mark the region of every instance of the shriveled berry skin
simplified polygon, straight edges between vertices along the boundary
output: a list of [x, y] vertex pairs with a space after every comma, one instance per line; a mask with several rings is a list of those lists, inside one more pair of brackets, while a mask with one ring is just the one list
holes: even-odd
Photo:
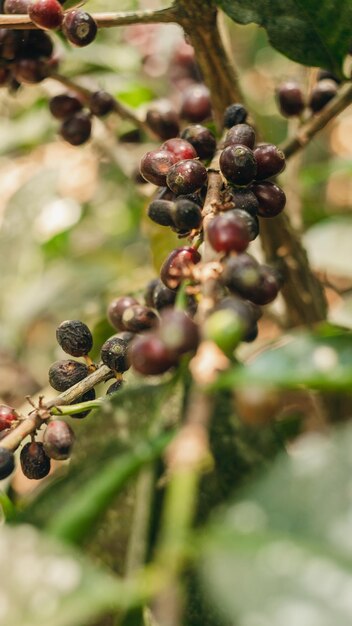
[[74, 114], [82, 109], [82, 104], [80, 100], [76, 97], [68, 94], [60, 94], [53, 97], [49, 102], [49, 108], [51, 113], [55, 118], [60, 120], [64, 120], [70, 117]]
[[29, 4], [28, 11], [30, 19], [40, 28], [52, 30], [59, 28], [61, 26], [63, 19], [63, 11], [60, 3], [56, 0], [34, 0]]
[[164, 311], [161, 316], [161, 322], [158, 335], [162, 340], [167, 348], [172, 353], [178, 356], [197, 349], [200, 339], [200, 333], [197, 325], [184, 311], [169, 308]]
[[194, 247], [186, 246], [173, 250], [168, 256], [161, 267], [160, 276], [162, 281], [169, 289], [174, 290], [178, 288], [183, 280], [183, 279], [188, 277], [193, 266], [201, 261], [201, 257], [198, 251]]
[[234, 103], [226, 108], [224, 115], [224, 128], [230, 128], [235, 125], [244, 123], [247, 119], [248, 113], [246, 109], [242, 104], [238, 103]]
[[255, 178], [257, 171], [257, 166], [254, 154], [251, 149], [246, 146], [240, 145], [229, 146], [224, 149], [221, 153], [219, 161], [221, 172], [226, 179], [236, 185], [247, 185]]
[[258, 212], [259, 204], [257, 198], [251, 190], [247, 188], [235, 188], [227, 187], [226, 190], [233, 205], [233, 208], [245, 211], [251, 215], [256, 216]]
[[24, 445], [20, 454], [20, 462], [23, 474], [28, 478], [38, 480], [47, 476], [50, 470], [50, 459], [47, 455], [44, 449], [43, 443], [39, 442], [31, 442]]
[[118, 337], [114, 336], [105, 341], [101, 349], [101, 358], [104, 364], [111, 369], [117, 372], [121, 373], [127, 370], [129, 366], [126, 358], [127, 350], [128, 343], [122, 339]]
[[132, 343], [129, 352], [129, 357], [131, 364], [136, 371], [144, 375], [158, 375], [167, 371], [177, 363], [177, 359], [167, 348], [161, 338], [153, 334], [147, 334], [139, 337]]
[[252, 149], [254, 148], [256, 138], [254, 128], [247, 124], [238, 124], [228, 130], [225, 139], [224, 143], [224, 147], [231, 145], [244, 145]]
[[7, 478], [13, 471], [15, 467], [15, 463], [14, 456], [13, 452], [5, 448], [0, 447], [0, 480]]
[[[90, 389], [75, 400], [72, 404], [77, 404], [93, 400], [96, 398], [96, 394], [94, 389]], [[78, 419], [82, 419], [86, 417], [91, 411], [93, 409], [87, 409], [89, 410], [84, 410], [76, 414], [70, 416], [73, 418]]]
[[321, 111], [332, 98], [336, 95], [337, 91], [337, 86], [336, 82], [330, 79], [325, 79], [317, 82], [315, 86], [313, 87], [309, 101], [309, 106], [314, 113]]
[[257, 163], [257, 167], [256, 180], [264, 180], [280, 173], [285, 167], [285, 154], [277, 146], [268, 143], [266, 144], [262, 144], [256, 147], [254, 151], [254, 155]]
[[225, 213], [217, 216], [208, 224], [208, 240], [215, 251], [228, 253], [232, 251], [242, 252], [248, 247], [250, 240], [250, 234], [247, 222], [235, 211], [229, 211]]
[[95, 38], [97, 33], [97, 25], [92, 16], [88, 13], [82, 10], [73, 10], [65, 13], [62, 25], [62, 30], [67, 39], [75, 46], [82, 47], [89, 45]]
[[157, 325], [158, 321], [158, 317], [155, 312], [151, 309], [142, 305], [134, 305], [126, 309], [125, 310], [122, 317], [122, 321], [126, 329], [131, 332], [141, 332], [148, 329], [152, 328]]
[[297, 82], [293, 81], [287, 81], [279, 86], [276, 95], [281, 114], [288, 117], [299, 115], [302, 113], [305, 107], [305, 104], [302, 91], [300, 86]]
[[147, 152], [142, 158], [140, 164], [140, 172], [144, 179], [158, 186], [166, 186], [166, 178], [170, 169], [175, 162], [175, 157], [172, 152], [160, 149]]
[[183, 100], [181, 106], [181, 112], [180, 114], [182, 118], [190, 122], [201, 122], [211, 116], [211, 102], [209, 89], [203, 84], [193, 84], [183, 92]]
[[63, 139], [72, 145], [76, 146], [81, 145], [89, 140], [91, 135], [92, 125], [90, 114], [82, 111], [76, 113], [63, 121], [59, 132]]
[[185, 197], [178, 197], [176, 200], [171, 209], [171, 214], [174, 226], [179, 231], [183, 231], [188, 232], [193, 229], [198, 229], [202, 222], [202, 213], [200, 207], [195, 203]]
[[49, 384], [56, 390], [61, 392], [68, 389], [85, 378], [89, 374], [86, 364], [76, 361], [68, 359], [69, 360], [62, 360], [54, 362], [50, 367], [49, 372]]
[[89, 106], [91, 113], [99, 117], [103, 117], [107, 115], [112, 112], [115, 108], [116, 102], [113, 96], [109, 93], [103, 90], [100, 90], [91, 94], [89, 100]]
[[20, 418], [14, 408], [10, 407], [11, 406], [1, 404], [0, 407], [0, 431], [6, 430], [7, 429], [15, 422]]
[[109, 386], [106, 392], [107, 395], [109, 395], [118, 391], [120, 391], [123, 386], [124, 383], [123, 380], [117, 380]]
[[164, 200], [153, 200], [150, 204], [148, 208], [148, 216], [151, 220], [160, 225], [165, 226], [172, 226], [174, 222], [171, 215], [174, 204], [172, 201]]
[[193, 146], [189, 142], [184, 139], [176, 137], [166, 141], [162, 144], [161, 149], [172, 153], [175, 157], [175, 162], [179, 162], [179, 161], [197, 158], [197, 153]]
[[65, 352], [75, 357], [88, 355], [92, 348], [93, 342], [92, 334], [86, 324], [78, 320], [66, 320], [59, 325], [56, 331], [56, 337], [59, 344]]
[[110, 323], [116, 330], [126, 331], [127, 330], [122, 322], [122, 317], [125, 310], [131, 306], [139, 304], [137, 300], [133, 297], [129, 296], [121, 296], [123, 297], [115, 298], [109, 305], [107, 311], [107, 316]]
[[196, 125], [189, 126], [184, 129], [181, 134], [181, 137], [190, 143], [194, 148], [197, 154], [200, 159], [211, 159], [215, 153], [216, 147], [216, 140], [212, 132], [207, 128], [198, 124], [194, 124]]
[[207, 182], [207, 171], [203, 164], [195, 160], [184, 160], [178, 162], [169, 169], [166, 179], [167, 186], [177, 195], [186, 195], [198, 191]]
[[75, 438], [73, 430], [67, 423], [61, 420], [51, 420], [48, 424], [44, 432], [43, 439], [44, 452], [52, 459], [59, 460], [65, 460], [69, 458], [71, 453]]
[[250, 187], [257, 199], [259, 204], [258, 213], [259, 216], [266, 218], [274, 217], [280, 213], [281, 213], [285, 206], [286, 202], [286, 197], [284, 191], [277, 185], [269, 181], [263, 181], [261, 182], [255, 183]]
[[148, 125], [156, 135], [158, 135], [161, 139], [166, 140], [177, 136], [179, 132], [179, 116], [169, 100], [165, 99], [162, 99], [153, 103], [148, 110], [146, 116], [146, 121]]

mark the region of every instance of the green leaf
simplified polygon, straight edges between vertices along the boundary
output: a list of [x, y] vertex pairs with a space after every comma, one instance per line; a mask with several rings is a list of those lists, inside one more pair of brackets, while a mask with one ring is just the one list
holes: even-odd
[[237, 366], [220, 377], [216, 384], [217, 388], [229, 389], [236, 385], [259, 384], [289, 388], [306, 387], [314, 389], [329, 391], [350, 391], [352, 383], [352, 333], [339, 330], [331, 330], [328, 332], [323, 330], [319, 333], [297, 332], [273, 345], [244, 367]]
[[352, 429], [349, 425], [329, 439], [322, 435], [309, 435], [301, 439], [289, 456], [281, 457], [268, 474], [248, 490], [241, 501], [223, 511], [204, 534], [202, 572], [207, 594], [213, 597], [220, 611], [237, 626], [348, 626], [352, 623], [352, 552], [351, 529], [352, 493], [351, 486], [352, 462]]
[[256, 23], [266, 29], [270, 42], [276, 49], [289, 58], [304, 65], [322, 67], [333, 71], [341, 75], [344, 57], [347, 55], [351, 42], [352, 4], [350, 0], [247, 0], [216, 0], [216, 4], [222, 8], [233, 20], [242, 24]]
[[0, 621], [1, 626], [67, 626], [83, 626], [104, 613], [108, 613], [113, 608], [124, 608], [135, 601], [126, 591], [126, 585], [120, 580], [101, 570], [65, 546], [51, 539], [28, 525], [13, 527], [3, 526], [0, 531], [0, 570], [2, 574], [1, 586]]

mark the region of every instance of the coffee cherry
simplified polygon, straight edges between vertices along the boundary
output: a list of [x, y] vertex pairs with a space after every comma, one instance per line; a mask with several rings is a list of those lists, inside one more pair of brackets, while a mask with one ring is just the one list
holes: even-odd
[[86, 324], [78, 320], [66, 320], [59, 325], [56, 331], [56, 337], [59, 344], [64, 351], [75, 357], [87, 355], [91, 350], [93, 345], [93, 339], [90, 331]]
[[238, 124], [242, 124], [246, 121], [248, 114], [247, 110], [245, 108], [242, 104], [235, 103], [226, 108], [224, 115], [224, 128], [230, 128]]
[[5, 0], [3, 7], [3, 12], [6, 14], [20, 14], [24, 15], [28, 13], [29, 6], [32, 0]]
[[67, 39], [76, 46], [81, 47], [87, 46], [95, 39], [97, 32], [97, 25], [92, 16], [88, 13], [84, 11], [76, 9], [65, 13], [62, 25], [62, 30]]
[[118, 392], [116, 391], [120, 391], [123, 386], [124, 383], [122, 379], [121, 380], [117, 380], [109, 386], [106, 392], [106, 395], [108, 395]]
[[228, 253], [232, 251], [242, 252], [248, 247], [250, 240], [250, 235], [247, 222], [244, 218], [235, 211], [229, 211], [229, 212], [216, 216], [210, 223], [208, 227], [208, 238], [211, 245], [216, 251]]
[[83, 108], [81, 101], [77, 97], [67, 94], [61, 94], [53, 97], [49, 102], [49, 108], [51, 113], [55, 118], [60, 120], [64, 120], [71, 117]]
[[324, 79], [316, 83], [312, 90], [309, 101], [309, 106], [312, 111], [316, 113], [322, 110], [330, 100], [331, 100], [336, 96], [338, 87], [335, 81], [330, 79]]
[[154, 293], [157, 286], [162, 284], [160, 280], [161, 279], [155, 278], [148, 282], [144, 292], [144, 297], [145, 305], [149, 307], [154, 308]]
[[162, 144], [161, 149], [166, 150], [170, 152], [174, 155], [175, 159], [175, 163], [184, 160], [193, 159], [197, 157], [197, 153], [195, 149], [189, 142], [184, 139], [176, 137], [168, 140]]
[[63, 17], [64, 17], [62, 8], [60, 4], [57, 0], [33, 0], [29, 3], [28, 10], [28, 14], [31, 20], [40, 28], [52, 30], [60, 27], [63, 21]]
[[168, 99], [163, 99], [153, 103], [148, 110], [146, 116], [146, 121], [151, 130], [162, 139], [166, 140], [177, 136], [179, 132], [179, 118], [177, 112]]
[[50, 470], [50, 459], [47, 455], [44, 449], [43, 443], [34, 441], [24, 445], [20, 454], [20, 462], [23, 474], [28, 478], [38, 480], [47, 476]]
[[203, 84], [194, 84], [185, 90], [183, 94], [183, 98], [181, 106], [181, 111], [180, 113], [182, 118], [188, 121], [197, 123], [211, 117], [211, 102], [209, 89]]
[[176, 298], [176, 292], [170, 289], [163, 284], [160, 279], [158, 279], [154, 289], [152, 306], [158, 311], [160, 311], [166, 308], [174, 305]]
[[109, 93], [103, 90], [101, 90], [91, 94], [89, 98], [89, 103], [88, 103], [91, 113], [98, 117], [103, 117], [115, 110], [116, 102], [113, 96]]
[[257, 320], [260, 318], [261, 314], [260, 308], [247, 300], [234, 296], [223, 298], [216, 306], [214, 311], [227, 311], [229, 310], [236, 313], [240, 321], [236, 320], [236, 325], [241, 324], [243, 327], [243, 333], [242, 337], [243, 341], [251, 341], [255, 338], [257, 331]]
[[255, 177], [257, 170], [257, 166], [254, 154], [251, 149], [246, 146], [239, 145], [235, 146], [230, 145], [224, 149], [221, 153], [219, 162], [221, 171], [225, 178], [235, 184], [240, 186], [249, 184]]
[[259, 234], [259, 222], [258, 218], [254, 215], [249, 214], [248, 212], [240, 209], [236, 209], [232, 212], [237, 216], [241, 218], [246, 225], [248, 229], [249, 236], [249, 240], [252, 241], [256, 239]]
[[202, 213], [200, 207], [194, 202], [183, 196], [179, 196], [173, 204], [171, 210], [171, 215], [174, 225], [178, 231], [183, 231], [187, 233], [193, 229], [198, 229], [202, 222]]
[[77, 113], [65, 120], [63, 122], [59, 131], [62, 137], [70, 144], [76, 146], [81, 145], [90, 139], [92, 126], [90, 114], [83, 112], [77, 112]]
[[158, 321], [158, 317], [155, 312], [151, 309], [142, 305], [137, 304], [130, 307], [126, 308], [122, 316], [122, 322], [127, 331], [138, 333], [147, 330], [157, 325]]
[[148, 215], [151, 220], [160, 225], [165, 226], [172, 226], [173, 224], [172, 212], [174, 205], [173, 201], [163, 200], [155, 200], [150, 203], [148, 210]]
[[257, 199], [254, 193], [247, 188], [239, 189], [228, 187], [226, 189], [232, 201], [235, 209], [239, 209], [245, 211], [251, 215], [256, 216], [258, 212], [259, 204]]
[[332, 80], [338, 84], [341, 84], [341, 79], [335, 74], [328, 70], [323, 69], [319, 69], [318, 72], [317, 77], [317, 81], [322, 81], [320, 80], [328, 79]]
[[146, 334], [137, 338], [132, 343], [129, 352], [129, 356], [131, 364], [136, 371], [144, 375], [158, 375], [167, 371], [178, 362], [175, 355], [171, 354], [160, 337], [153, 334]]
[[268, 143], [266, 144], [262, 144], [256, 147], [254, 151], [254, 155], [257, 163], [257, 169], [256, 180], [264, 180], [280, 173], [285, 168], [285, 155], [277, 146]]
[[203, 164], [195, 160], [184, 160], [174, 164], [169, 170], [166, 179], [167, 185], [175, 194], [180, 195], [189, 194], [199, 190], [207, 182], [207, 171]]
[[244, 145], [252, 149], [254, 148], [256, 138], [254, 128], [247, 124], [238, 124], [230, 128], [227, 132], [224, 143], [224, 147], [232, 145]]
[[15, 467], [15, 463], [14, 456], [13, 452], [5, 448], [0, 447], [0, 480], [7, 478], [13, 471]]
[[203, 332], [206, 339], [214, 341], [219, 348], [229, 357], [242, 339], [245, 332], [245, 326], [241, 317], [235, 310], [229, 309], [214, 311], [205, 321]]
[[181, 134], [182, 139], [183, 139], [190, 143], [194, 148], [198, 157], [207, 160], [212, 158], [216, 149], [216, 140], [212, 132], [207, 128], [201, 125], [198, 124], [189, 126], [184, 129]]
[[289, 117], [299, 115], [302, 113], [305, 107], [305, 104], [301, 88], [298, 83], [291, 81], [287, 81], [279, 86], [276, 94], [279, 107], [281, 112], [283, 116]]
[[9, 406], [1, 404], [0, 407], [0, 431], [2, 431], [10, 428], [13, 423], [17, 421], [19, 417], [15, 409]]
[[38, 83], [45, 79], [49, 74], [49, 70], [48, 65], [46, 60], [40, 59], [31, 59], [20, 59], [16, 61], [12, 68], [13, 75], [19, 83], [23, 83], [34, 84]]
[[72, 360], [61, 360], [55, 362], [50, 366], [49, 373], [49, 383], [54, 389], [61, 392], [65, 391], [88, 376], [88, 367], [83, 363]]
[[147, 181], [159, 186], [166, 186], [166, 178], [170, 169], [174, 164], [176, 160], [172, 152], [160, 149], [147, 152], [142, 158], [140, 164], [140, 170], [141, 174]]
[[162, 313], [160, 326], [158, 334], [169, 351], [173, 354], [180, 356], [188, 352], [194, 351], [197, 349], [200, 339], [198, 326], [195, 323], [184, 311], [169, 308]]
[[65, 422], [61, 420], [51, 420], [48, 424], [44, 432], [43, 439], [43, 445], [45, 453], [52, 459], [59, 460], [64, 460], [68, 459], [71, 453], [75, 437], [72, 428]]
[[48, 59], [52, 56], [54, 47], [52, 41], [50, 37], [46, 32], [39, 30], [33, 30], [26, 33], [26, 37], [23, 41], [19, 53], [22, 58], [31, 58], [38, 59], [44, 57]]
[[[85, 402], [94, 400], [96, 398], [96, 394], [94, 389], [90, 389], [79, 397], [72, 403], [70, 404], [77, 404]], [[73, 418], [82, 419], [86, 417], [91, 411], [93, 409], [87, 409], [89, 410], [84, 410], [76, 414], [70, 416]]]
[[129, 367], [126, 356], [128, 343], [119, 337], [114, 336], [106, 340], [101, 349], [101, 358], [104, 364], [112, 370], [121, 373], [127, 370]]
[[256, 288], [251, 293], [250, 300], [256, 304], [262, 306], [268, 304], [274, 300], [277, 296], [279, 292], [280, 287], [277, 275], [275, 271], [271, 268], [266, 266], [260, 266], [260, 282]]
[[130, 296], [123, 296], [113, 300], [108, 307], [107, 313], [107, 317], [111, 325], [117, 330], [123, 331], [127, 330], [124, 326], [122, 322], [122, 317], [125, 310], [130, 307], [138, 304], [138, 300]]
[[245, 298], [251, 299], [251, 295], [260, 283], [260, 267], [257, 261], [251, 256], [247, 254], [241, 254], [235, 257], [230, 257], [225, 261], [221, 278], [222, 281], [231, 291], [239, 294]]
[[277, 184], [267, 181], [255, 183], [250, 187], [257, 199], [259, 204], [258, 213], [259, 216], [268, 218], [273, 217], [281, 213], [285, 206], [286, 202], [286, 197], [284, 192]]
[[4, 66], [5, 67], [0, 67], [0, 86], [4, 86], [8, 84], [11, 79], [12, 75], [10, 70], [9, 68]]
[[161, 268], [160, 275], [162, 282], [170, 289], [174, 290], [179, 287], [184, 278], [188, 278], [194, 265], [200, 262], [201, 257], [198, 251], [194, 247], [185, 246], [174, 250], [168, 255]]

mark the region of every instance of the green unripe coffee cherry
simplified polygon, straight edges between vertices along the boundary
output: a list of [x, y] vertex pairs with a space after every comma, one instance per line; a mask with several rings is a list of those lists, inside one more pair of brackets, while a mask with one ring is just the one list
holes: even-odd
[[243, 338], [244, 331], [243, 322], [238, 314], [234, 310], [228, 309], [223, 309], [213, 313], [205, 320], [204, 331], [205, 338], [214, 342], [226, 355], [230, 356]]

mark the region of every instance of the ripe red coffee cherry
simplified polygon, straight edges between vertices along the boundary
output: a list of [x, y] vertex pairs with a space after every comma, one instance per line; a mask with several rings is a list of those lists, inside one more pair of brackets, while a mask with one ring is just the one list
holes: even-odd
[[168, 99], [162, 99], [153, 103], [148, 110], [146, 116], [146, 122], [155, 134], [159, 136], [161, 139], [166, 140], [177, 136], [179, 132], [179, 118], [176, 111]]
[[157, 325], [158, 321], [158, 317], [155, 312], [151, 309], [142, 305], [136, 304], [125, 309], [122, 316], [122, 322], [124, 326], [128, 331], [133, 332], [141, 332], [149, 329]]
[[216, 251], [228, 253], [232, 251], [243, 252], [248, 246], [251, 239], [248, 224], [243, 218], [242, 216], [237, 214], [236, 211], [229, 211], [221, 215], [216, 216], [210, 223], [208, 227], [208, 236], [210, 244]]
[[195, 160], [183, 160], [172, 166], [169, 170], [166, 178], [167, 186], [177, 195], [186, 195], [198, 191], [207, 182], [207, 171], [203, 164]]
[[76, 146], [81, 145], [89, 140], [91, 134], [92, 124], [90, 114], [83, 112], [77, 112], [77, 113], [65, 120], [63, 122], [60, 129], [61, 136], [70, 144]]
[[161, 338], [153, 334], [145, 334], [135, 339], [132, 343], [129, 350], [129, 356], [131, 364], [136, 371], [144, 375], [158, 375], [167, 371], [178, 362], [175, 355], [170, 353]]
[[216, 147], [216, 140], [212, 132], [207, 128], [198, 124], [194, 124], [196, 125], [189, 126], [184, 129], [181, 134], [181, 137], [187, 141], [193, 146], [196, 151], [197, 155], [200, 159], [211, 159], [215, 153]]
[[71, 453], [75, 437], [72, 428], [65, 422], [61, 420], [51, 420], [48, 424], [44, 432], [43, 439], [44, 452], [52, 459], [59, 460], [64, 460], [68, 459]]
[[285, 155], [278, 147], [272, 144], [266, 143], [267, 144], [262, 144], [256, 147], [254, 154], [257, 164], [257, 169], [256, 180], [264, 180], [280, 173], [285, 168]]
[[92, 348], [93, 344], [93, 340], [92, 335], [87, 325], [78, 320], [65, 320], [60, 324], [56, 330], [56, 337], [59, 344], [64, 351], [69, 354], [76, 357], [88, 355]]
[[305, 107], [305, 104], [301, 88], [297, 82], [293, 81], [287, 81], [279, 86], [277, 92], [277, 99], [279, 107], [281, 112], [283, 116], [289, 117], [299, 115], [302, 113]]
[[253, 291], [250, 298], [252, 302], [258, 305], [262, 306], [268, 304], [274, 300], [277, 296], [279, 292], [280, 286], [277, 276], [276, 272], [271, 268], [267, 266], [260, 266], [260, 282], [258, 286]]
[[62, 29], [64, 34], [70, 42], [76, 46], [81, 47], [87, 46], [95, 39], [97, 32], [97, 25], [92, 16], [88, 13], [84, 11], [75, 9], [65, 14], [62, 25]]
[[309, 101], [309, 106], [314, 113], [316, 113], [323, 109], [326, 105], [337, 93], [338, 86], [334, 80], [329, 79], [325, 79], [317, 82], [317, 84], [313, 87]]
[[28, 478], [38, 480], [45, 477], [50, 472], [50, 459], [45, 452], [43, 443], [33, 441], [23, 446], [20, 455], [20, 461], [23, 474]]
[[100, 90], [91, 94], [89, 100], [89, 106], [91, 113], [99, 117], [103, 117], [107, 115], [113, 111], [116, 106], [116, 102], [113, 96], [104, 90]]
[[186, 120], [192, 122], [201, 122], [211, 116], [211, 102], [209, 89], [203, 84], [194, 84], [185, 90], [181, 107], [181, 117]]
[[259, 216], [268, 218], [273, 217], [281, 213], [285, 206], [286, 202], [286, 197], [284, 192], [277, 184], [267, 181], [255, 183], [250, 187], [257, 199], [259, 204], [258, 213]]
[[178, 288], [183, 280], [185, 278], [189, 277], [191, 270], [195, 264], [199, 263], [201, 259], [199, 252], [194, 247], [186, 246], [173, 250], [168, 256], [161, 267], [160, 276], [162, 281], [169, 289], [174, 290]]
[[0, 404], [0, 431], [6, 430], [7, 429], [15, 422], [19, 419], [18, 415], [14, 408], [13, 408], [9, 406]]
[[254, 154], [251, 149], [243, 145], [230, 145], [224, 149], [221, 153], [219, 162], [221, 171], [225, 178], [236, 185], [240, 186], [249, 184], [255, 177], [257, 172], [257, 166]]
[[126, 331], [127, 330], [122, 322], [122, 317], [125, 310], [131, 306], [139, 304], [137, 300], [130, 296], [123, 296], [113, 300], [109, 305], [107, 311], [107, 316], [110, 323], [116, 330]]
[[254, 129], [250, 125], [242, 123], [244, 124], [238, 124], [229, 129], [227, 132], [224, 143], [224, 147], [231, 145], [244, 145], [252, 149], [254, 148], [256, 138]]
[[28, 12], [30, 19], [40, 28], [52, 30], [59, 28], [61, 26], [64, 16], [62, 7], [58, 0], [32, 0], [29, 5]]
[[64, 120], [70, 117], [83, 108], [82, 102], [75, 96], [67, 94], [60, 94], [50, 99], [49, 104], [49, 108], [51, 113], [55, 118], [60, 120]]
[[166, 150], [158, 149], [159, 150], [148, 151], [142, 158], [140, 164], [140, 172], [144, 179], [158, 186], [165, 186], [167, 175], [171, 167], [175, 164], [176, 160], [172, 152]]
[[4, 4], [3, 5], [3, 10], [5, 14], [20, 14], [24, 15], [28, 13], [28, 9], [31, 2], [31, 0], [5, 0]]
[[161, 147], [162, 150], [166, 150], [172, 153], [175, 157], [175, 163], [184, 160], [197, 158], [197, 153], [194, 147], [187, 141], [181, 138], [176, 137], [168, 140], [163, 143]]
[[180, 356], [185, 353], [196, 350], [198, 346], [200, 338], [198, 326], [185, 312], [177, 309], [170, 308], [162, 312], [161, 321], [158, 335], [162, 340], [167, 348], [175, 355]]

